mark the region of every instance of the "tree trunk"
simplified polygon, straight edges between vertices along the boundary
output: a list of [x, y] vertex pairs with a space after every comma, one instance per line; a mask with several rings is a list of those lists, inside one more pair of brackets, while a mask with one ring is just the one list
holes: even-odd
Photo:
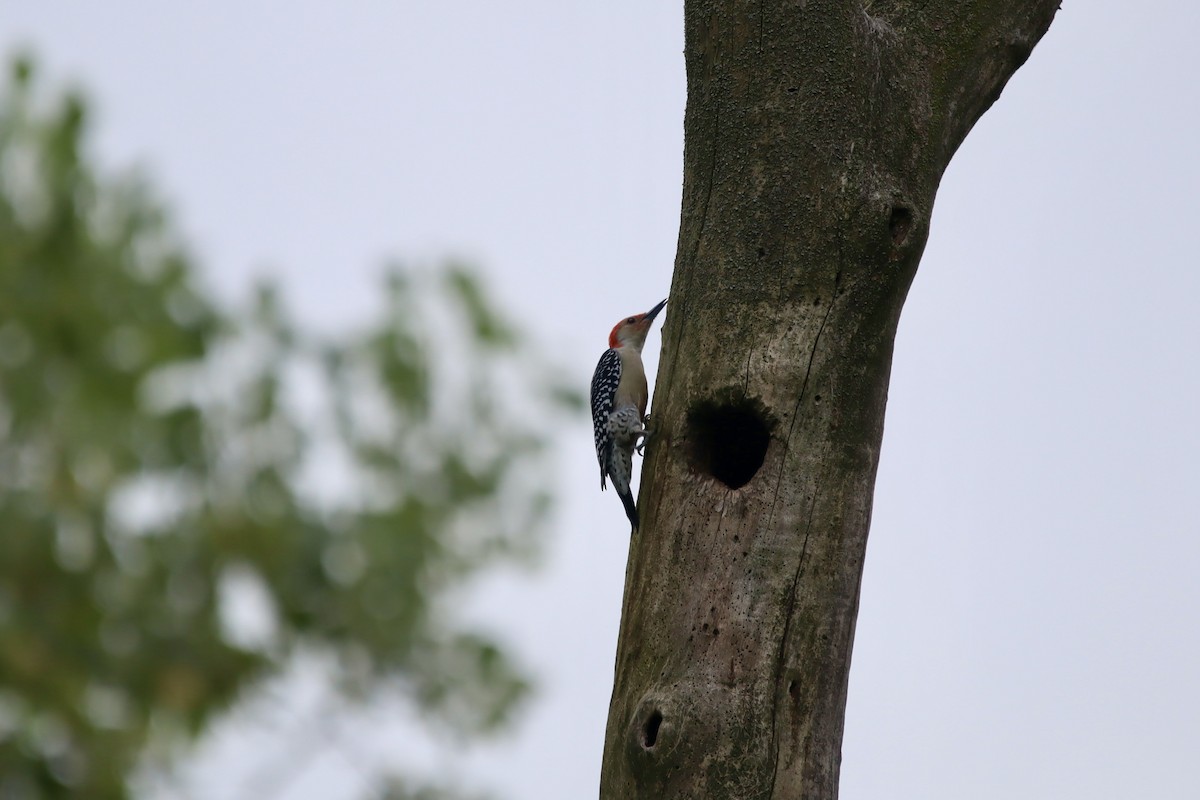
[[682, 221], [647, 456], [642, 485], [642, 527], [632, 538], [601, 785], [605, 800], [641, 798], [836, 798], [847, 683], [896, 324], [923, 249], [939, 179], [956, 148], [1048, 28], [1058, 0], [762, 0], [686, 0], [685, 54], [688, 79]]

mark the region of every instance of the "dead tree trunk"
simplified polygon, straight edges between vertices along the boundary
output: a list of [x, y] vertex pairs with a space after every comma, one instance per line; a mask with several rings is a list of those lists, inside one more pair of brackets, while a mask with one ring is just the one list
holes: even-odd
[[936, 189], [951, 155], [1047, 30], [1059, 0], [762, 0], [685, 0], [687, 103], [682, 221], [668, 314], [641, 500], [643, 525], [632, 539], [601, 783], [603, 800], [642, 798], [836, 798], [851, 651], [897, 319], [925, 243]]

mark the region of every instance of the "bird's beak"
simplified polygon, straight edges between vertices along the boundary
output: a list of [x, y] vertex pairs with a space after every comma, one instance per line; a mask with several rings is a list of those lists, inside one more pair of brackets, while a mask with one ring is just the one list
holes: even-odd
[[652, 321], [659, 312], [663, 309], [667, 302], [667, 299], [665, 299], [646, 312], [644, 319], [647, 322]]

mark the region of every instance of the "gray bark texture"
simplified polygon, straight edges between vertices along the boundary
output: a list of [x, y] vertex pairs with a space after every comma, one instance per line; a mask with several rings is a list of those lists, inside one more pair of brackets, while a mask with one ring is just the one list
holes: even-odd
[[953, 152], [1049, 27], [1059, 0], [685, 0], [685, 57], [688, 81], [681, 230], [666, 322], [640, 501], [643, 522], [631, 543], [600, 791], [602, 800], [645, 798], [831, 799], [837, 796], [848, 673], [897, 320], [924, 247], [937, 186]]

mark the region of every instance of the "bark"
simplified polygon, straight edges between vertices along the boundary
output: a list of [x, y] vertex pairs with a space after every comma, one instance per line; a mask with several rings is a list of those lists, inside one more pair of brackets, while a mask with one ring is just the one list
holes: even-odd
[[936, 189], [950, 157], [1048, 28], [1058, 0], [762, 0], [686, 0], [685, 56], [688, 78], [683, 205], [677, 258], [668, 311], [641, 496], [642, 526], [632, 538], [600, 790], [601, 798], [836, 798], [851, 651], [896, 325], [925, 242]]

